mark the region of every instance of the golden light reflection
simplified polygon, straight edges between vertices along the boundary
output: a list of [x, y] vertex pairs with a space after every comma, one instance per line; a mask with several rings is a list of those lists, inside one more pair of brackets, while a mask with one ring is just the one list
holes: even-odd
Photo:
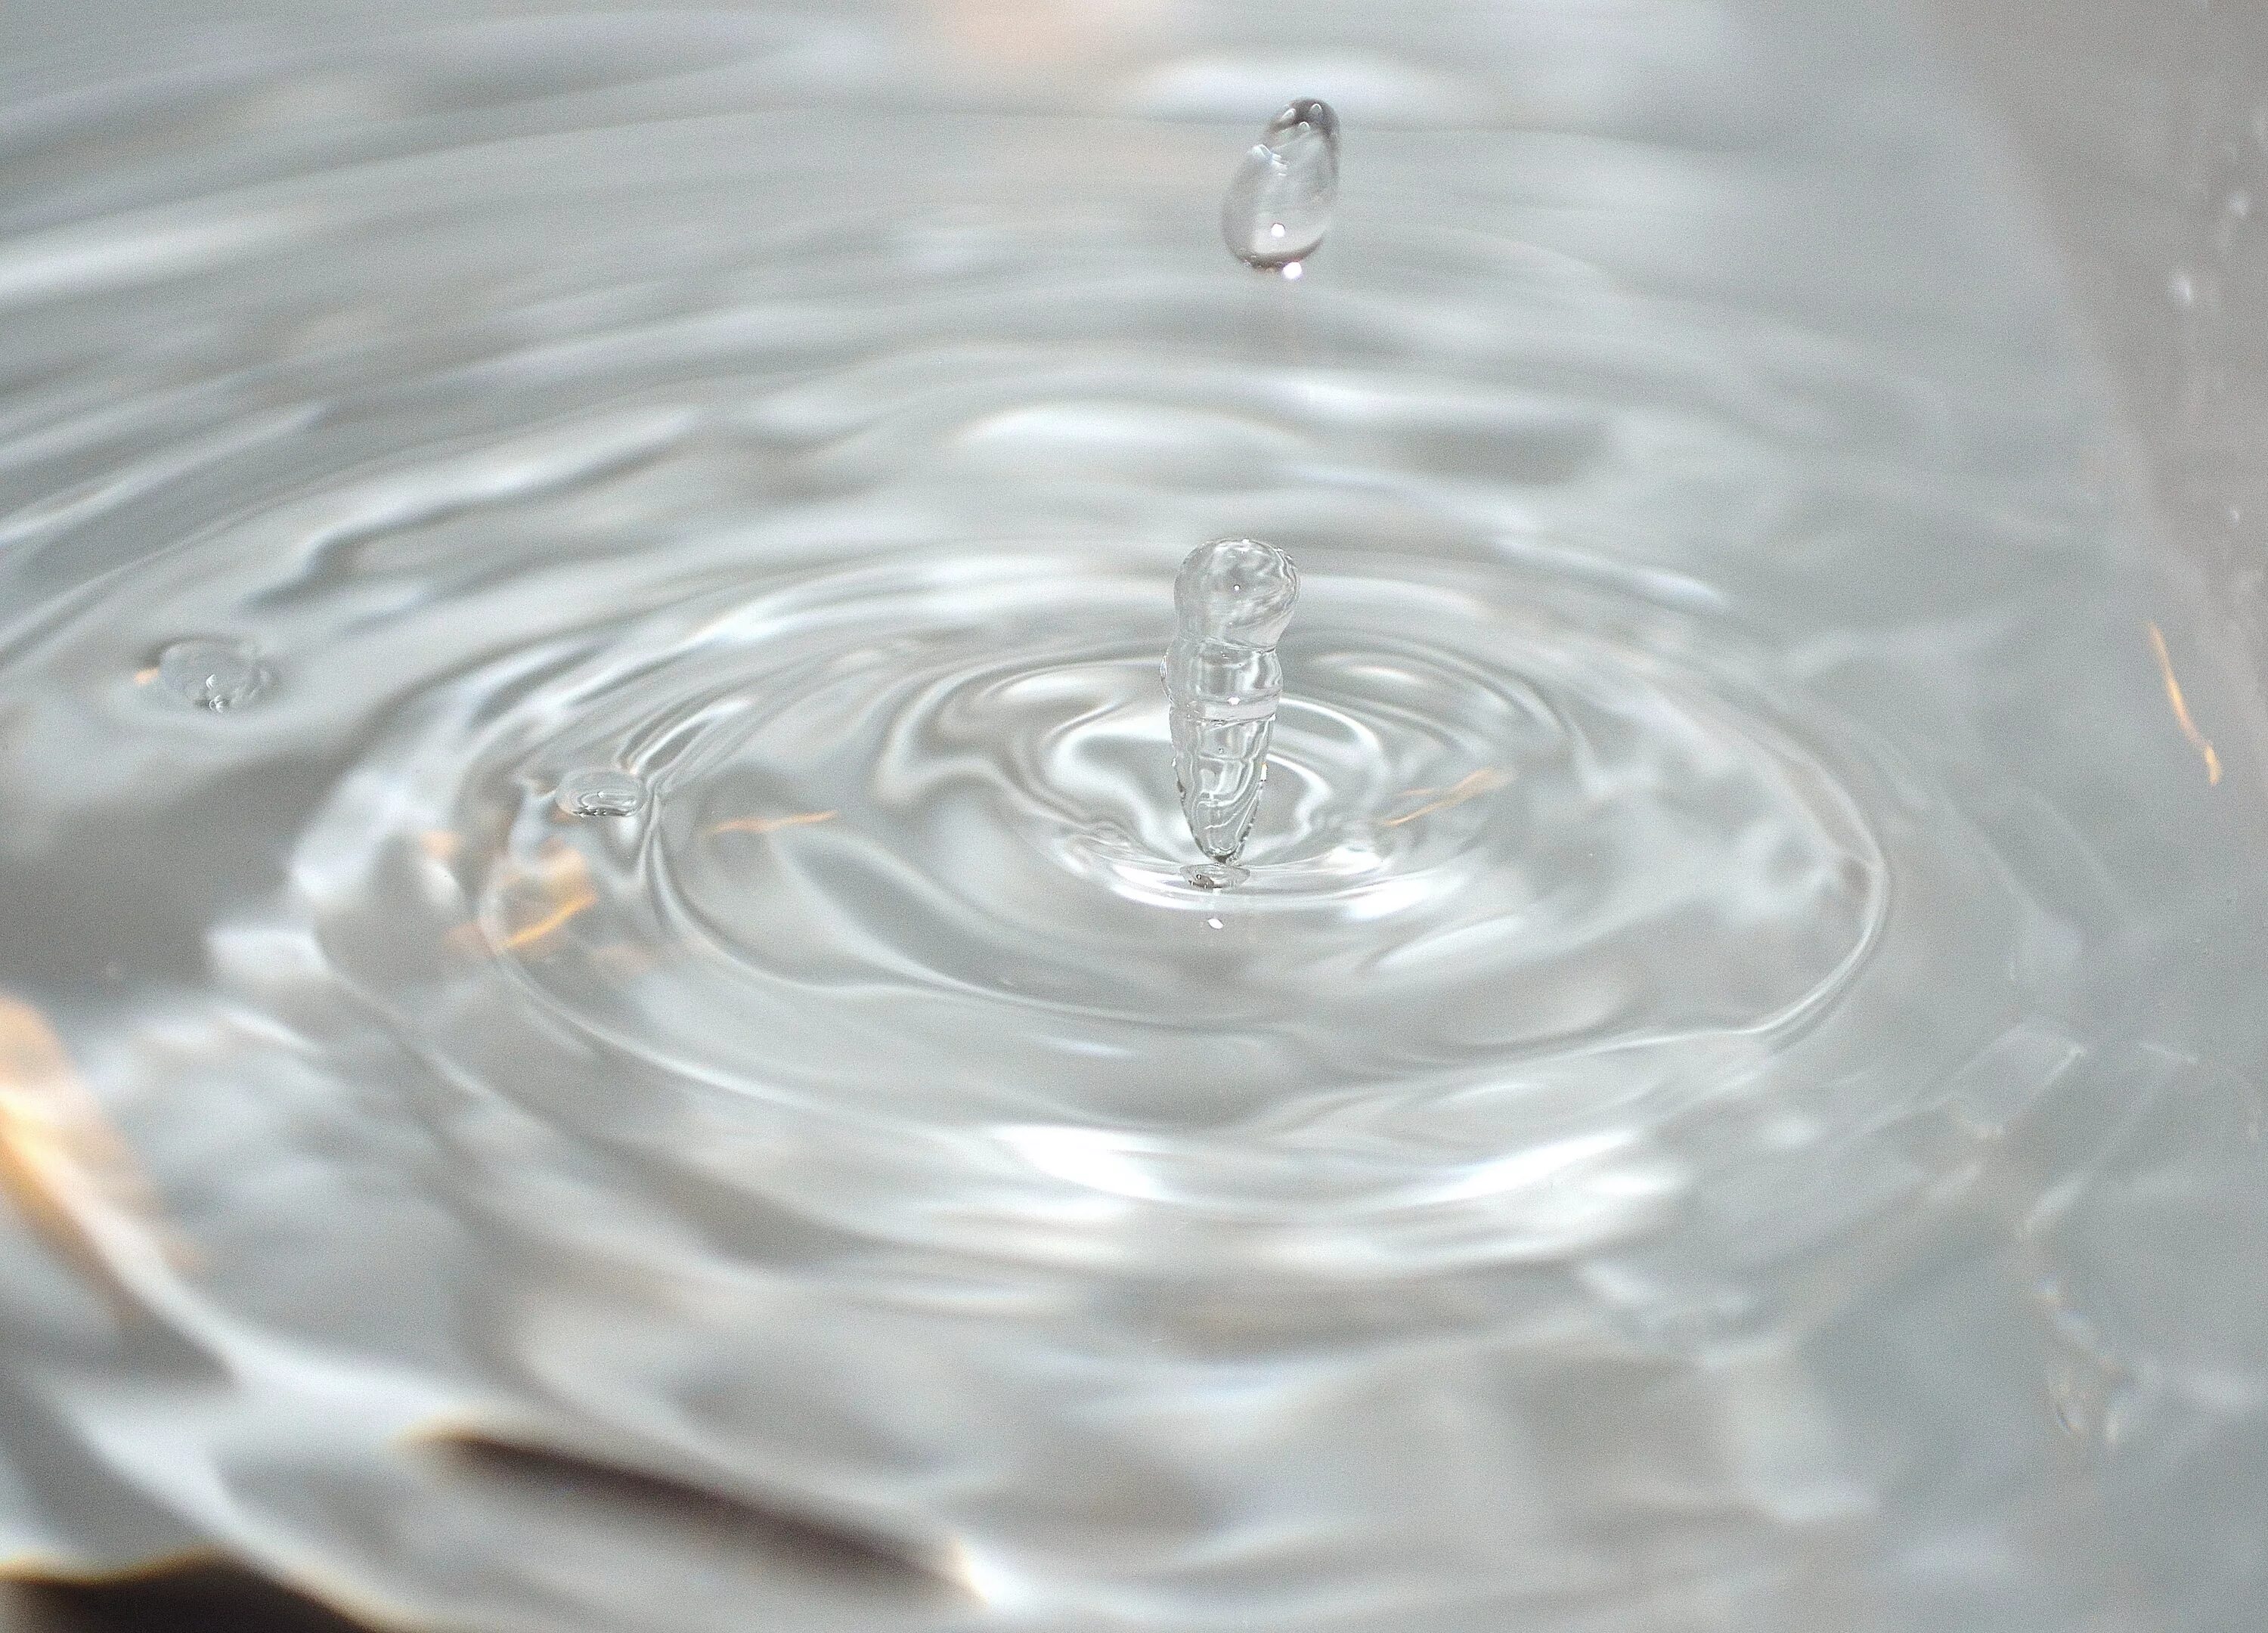
[[501, 950], [517, 953], [528, 951], [549, 940], [574, 918], [595, 904], [599, 898], [584, 857], [571, 847], [554, 842], [539, 853], [539, 868], [512, 881], [509, 887], [516, 896], [524, 896], [528, 915], [515, 912], [509, 916], [520, 920], [509, 928], [499, 944]]
[[711, 837], [731, 833], [764, 835], [791, 828], [822, 823], [835, 819], [839, 813], [834, 809], [771, 817], [733, 819], [715, 825], [707, 830], [707, 836]]
[[1050, 71], [1125, 53], [1153, 39], [1174, 20], [1180, 0], [924, 0], [934, 39], [961, 67], [1026, 75]]
[[2220, 764], [2214, 746], [2202, 734], [2192, 719], [2171, 661], [2167, 642], [2160, 627], [2154, 621], [2146, 626], [2173, 715], [2183, 736], [2199, 754], [2207, 771], [2209, 784], [2217, 785], [2221, 776]]
[[131, 1159], [129, 1150], [79, 1079], [59, 1039], [37, 1008], [0, 992], [0, 1186], [28, 1221], [60, 1251], [122, 1293], [141, 1279], [140, 1271], [171, 1269], [187, 1256], [155, 1230], [154, 1192]]
[[[85, 1588], [142, 1583], [221, 1563], [222, 1556], [211, 1548], [193, 1546], [170, 1550], [113, 1569], [95, 1569], [83, 1556], [50, 1553], [25, 1552], [0, 1557], [0, 1581], [35, 1587]], [[4, 1601], [0, 1601], [0, 1629], [16, 1633], [18, 1623], [6, 1618]]]
[[1506, 785], [1512, 779], [1509, 773], [1497, 768], [1484, 768], [1469, 775], [1445, 791], [1425, 788], [1406, 791], [1403, 798], [1438, 796], [1418, 808], [1381, 822], [1381, 828], [1395, 828], [1444, 811]]

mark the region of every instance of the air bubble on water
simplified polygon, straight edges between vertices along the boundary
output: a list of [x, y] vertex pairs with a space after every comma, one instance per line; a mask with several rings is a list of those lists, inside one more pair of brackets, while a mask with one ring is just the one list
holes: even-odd
[[1291, 617], [1298, 587], [1297, 569], [1285, 551], [1257, 541], [1231, 538], [1202, 546], [1186, 559], [1174, 581], [1178, 629], [1163, 662], [1178, 790], [1192, 837], [1217, 869], [1189, 882], [1214, 889], [1237, 882], [1234, 864], [1252, 825], [1265, 781], [1267, 756], [1281, 688], [1281, 667], [1274, 649]]
[[173, 642], [161, 650], [155, 666], [156, 677], [167, 690], [187, 702], [217, 714], [249, 703], [269, 688], [273, 677], [254, 646], [246, 642], [217, 638], [195, 637]]
[[1190, 885], [1201, 890], [1216, 890], [1226, 889], [1245, 881], [1250, 877], [1248, 870], [1228, 863], [1216, 862], [1188, 866], [1182, 870], [1182, 877]]
[[1338, 192], [1339, 132], [1337, 116], [1324, 101], [1305, 99], [1291, 103], [1270, 122], [1261, 139], [1241, 159], [1225, 195], [1222, 210], [1222, 233], [1233, 254], [1253, 268], [1295, 276], [1298, 264], [1317, 248], [1329, 226]]
[[631, 773], [615, 769], [592, 769], [574, 771], [561, 781], [555, 796], [555, 805], [563, 814], [578, 818], [621, 818], [637, 813], [645, 803], [649, 793], [644, 780]]

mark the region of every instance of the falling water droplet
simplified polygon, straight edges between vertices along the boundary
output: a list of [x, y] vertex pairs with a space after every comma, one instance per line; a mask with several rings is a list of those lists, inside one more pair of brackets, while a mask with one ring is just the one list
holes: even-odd
[[1263, 542], [1235, 538], [1204, 545], [1185, 559], [1174, 585], [1179, 625], [1163, 665], [1175, 761], [1176, 783], [1194, 841], [1215, 866], [1190, 870], [1191, 883], [1222, 888], [1244, 876], [1233, 865], [1251, 827], [1265, 780], [1267, 755], [1281, 688], [1281, 668], [1274, 649], [1290, 619], [1298, 588], [1297, 570], [1286, 553]]
[[158, 655], [155, 673], [167, 690], [190, 704], [217, 713], [242, 706], [258, 697], [270, 685], [273, 676], [251, 643], [195, 636], [168, 644]]
[[556, 807], [564, 814], [577, 818], [623, 817], [632, 815], [642, 808], [649, 796], [645, 783], [634, 774], [615, 769], [589, 769], [570, 773], [559, 784], [555, 798]]
[[1330, 224], [1338, 188], [1339, 132], [1337, 116], [1324, 101], [1307, 99], [1290, 104], [1270, 122], [1260, 142], [1245, 155], [1232, 179], [1222, 205], [1222, 231], [1229, 248], [1241, 260], [1256, 268], [1296, 276], [1296, 268], [1320, 244]]

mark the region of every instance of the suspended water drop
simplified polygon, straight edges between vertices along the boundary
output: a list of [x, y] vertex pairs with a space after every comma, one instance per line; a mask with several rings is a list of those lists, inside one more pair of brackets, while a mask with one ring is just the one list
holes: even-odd
[[1265, 779], [1267, 755], [1281, 688], [1281, 668], [1274, 649], [1290, 619], [1298, 588], [1297, 570], [1286, 553], [1260, 541], [1235, 538], [1204, 545], [1185, 559], [1174, 585], [1179, 627], [1163, 663], [1178, 790], [1194, 841], [1216, 867], [1190, 871], [1191, 882], [1215, 888], [1235, 883], [1244, 874], [1233, 865], [1251, 827]]
[[1270, 122], [1261, 140], [1245, 156], [1233, 177], [1222, 204], [1222, 231], [1231, 252], [1251, 267], [1296, 276], [1299, 264], [1319, 246], [1329, 226], [1338, 191], [1339, 131], [1336, 113], [1322, 100], [1305, 99], [1290, 104]]
[[169, 644], [158, 655], [155, 673], [166, 688], [186, 702], [214, 712], [224, 712], [251, 702], [269, 688], [273, 677], [253, 644], [246, 642], [195, 636]]
[[632, 773], [609, 769], [586, 769], [570, 773], [559, 784], [554, 799], [559, 812], [576, 818], [624, 817], [636, 813], [645, 803], [649, 793], [643, 780]]

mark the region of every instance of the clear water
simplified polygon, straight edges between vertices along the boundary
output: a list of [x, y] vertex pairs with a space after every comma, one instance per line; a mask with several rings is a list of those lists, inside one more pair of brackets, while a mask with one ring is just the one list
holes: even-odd
[[[380, 1624], [512, 1629], [2133, 1629], [2250, 1628], [2268, 1580], [2261, 733], [2158, 543], [2021, 196], [1916, 42], [1866, 7], [1780, 5], [930, 4], [503, 18], [416, 3], [322, 21], [212, 4], [114, 31], [33, 7], [0, 124], [0, 1556], [17, 1575], [96, 1573], [210, 1548]], [[1280, 544], [1303, 575], [1245, 884], [1197, 888], [1158, 676], [1177, 563], [1223, 535]], [[1221, 184], [1268, 108], [1328, 96], [1347, 135], [1336, 224], [1297, 287], [1235, 266], [1216, 232]]]
[[637, 813], [646, 802], [648, 791], [643, 781], [631, 773], [598, 769], [586, 769], [569, 773], [560, 783], [553, 798], [556, 808], [563, 814], [578, 818], [627, 817]]
[[1193, 842], [1207, 860], [1189, 877], [1215, 886], [1240, 881], [1247, 871], [1234, 866], [1257, 813], [1282, 688], [1281, 664], [1275, 650], [1291, 617], [1298, 590], [1297, 568], [1285, 551], [1255, 540], [1224, 540], [1201, 546], [1182, 564], [1174, 583], [1176, 629], [1161, 666], [1174, 760], [1176, 789]]
[[1270, 121], [1261, 139], [1238, 165], [1223, 200], [1221, 219], [1224, 239], [1236, 258], [1258, 270], [1278, 270], [1295, 279], [1305, 259], [1321, 246], [1336, 207], [1340, 163], [1340, 131], [1335, 111], [1321, 100], [1303, 99], [1289, 104]]

